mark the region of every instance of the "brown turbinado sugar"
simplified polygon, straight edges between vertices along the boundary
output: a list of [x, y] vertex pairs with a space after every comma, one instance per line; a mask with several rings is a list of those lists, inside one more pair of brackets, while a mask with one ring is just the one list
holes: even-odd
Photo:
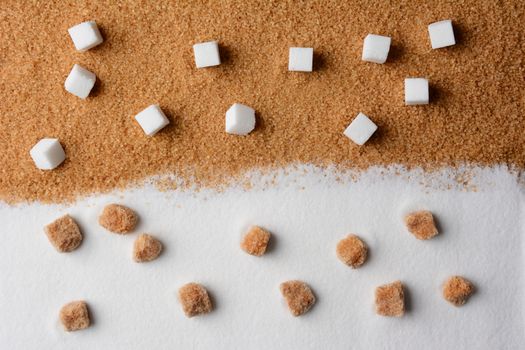
[[133, 257], [134, 261], [139, 262], [146, 262], [154, 260], [159, 256], [162, 250], [162, 245], [160, 241], [154, 237], [148, 234], [142, 234], [134, 241], [133, 253]]
[[472, 283], [464, 277], [458, 276], [452, 276], [444, 283], [443, 288], [443, 295], [444, 299], [456, 306], [461, 306], [465, 304], [468, 299], [474, 291], [474, 287]]
[[430, 239], [438, 234], [438, 230], [437, 230], [433, 215], [430, 211], [418, 211], [407, 214], [404, 219], [407, 229], [418, 239], [422, 240], [426, 240]]
[[269, 240], [271, 235], [269, 232], [258, 226], [252, 226], [242, 239], [241, 244], [241, 249], [247, 253], [251, 255], [258, 256], [262, 256], [266, 251]]
[[353, 268], [357, 268], [361, 266], [366, 260], [368, 253], [368, 249], [364, 242], [356, 235], [351, 234], [346, 237], [338, 242], [336, 249], [337, 256], [342, 262], [349, 266]]
[[293, 316], [299, 316], [307, 312], [315, 303], [316, 299], [311, 289], [305, 282], [297, 280], [292, 280], [281, 283], [280, 290], [287, 304], [289, 309]]
[[106, 229], [111, 232], [115, 233], [124, 234], [129, 233], [134, 230], [138, 221], [138, 217], [136, 213], [131, 209], [125, 206], [117, 204], [110, 204], [105, 206], [99, 218], [99, 224]]
[[49, 240], [58, 252], [70, 252], [76, 249], [81, 244], [83, 237], [81, 232], [77, 224], [71, 216], [66, 215], [45, 226], [44, 230]]
[[375, 291], [375, 305], [377, 314], [383, 316], [395, 317], [399, 317], [403, 316], [405, 311], [404, 293], [403, 284], [399, 281], [377, 287]]
[[[80, 195], [122, 187], [159, 173], [177, 175], [189, 186], [217, 186], [240, 178], [246, 171], [302, 163], [343, 168], [365, 169], [371, 166], [397, 164], [428, 169], [471, 163], [482, 165], [507, 164], [523, 169], [525, 164], [524, 102], [523, 95], [525, 1], [441, 1], [409, 0], [367, 2], [363, 1], [191, 1], [134, 2], [84, 1], [81, 8], [58, 1], [33, 1], [3, 0], [3, 8], [9, 9], [0, 22], [0, 111], [2, 130], [0, 134], [0, 198], [12, 201], [64, 201]], [[68, 157], [60, 167], [49, 172], [36, 169], [29, 155], [30, 148], [42, 137], [58, 137]], [[245, 138], [224, 133], [225, 111], [235, 102], [247, 104], [257, 111], [256, 129]], [[85, 53], [76, 52], [66, 29], [85, 20], [96, 20], [105, 42]], [[97, 83], [86, 101], [65, 92], [64, 81], [75, 62], [97, 74]], [[171, 123], [153, 138], [146, 137], [132, 117], [156, 100]], [[380, 65], [361, 61], [363, 40], [369, 32], [393, 37], [387, 63]], [[363, 148], [356, 146], [342, 133], [358, 112], [363, 110], [378, 126], [378, 130]], [[414, 107], [404, 105], [404, 78], [418, 76], [430, 80], [430, 105]], [[452, 19], [457, 45], [432, 51], [426, 25], [444, 19]], [[218, 40], [222, 64], [214, 68], [196, 69], [191, 45], [208, 40]], [[291, 46], [314, 47], [313, 73], [288, 72], [288, 51]]]
[[183, 310], [187, 317], [192, 317], [208, 313], [212, 311], [212, 305], [211, 300], [206, 289], [201, 285], [197, 283], [189, 283], [179, 288], [179, 300], [182, 306]]
[[59, 316], [61, 322], [63, 326], [66, 331], [74, 331], [81, 330], [87, 328], [90, 324], [90, 320], [89, 313], [87, 305], [85, 301], [73, 301], [63, 306], [60, 311]]

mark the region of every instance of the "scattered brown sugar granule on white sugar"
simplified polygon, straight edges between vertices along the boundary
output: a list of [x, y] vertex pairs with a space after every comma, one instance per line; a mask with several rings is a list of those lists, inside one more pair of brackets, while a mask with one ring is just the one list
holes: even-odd
[[402, 283], [399, 280], [390, 284], [383, 285], [376, 288], [375, 295], [375, 301], [376, 311], [378, 315], [394, 317], [400, 317], [404, 315], [405, 308], [404, 303], [404, 292]]
[[59, 316], [61, 322], [63, 326], [66, 331], [74, 331], [84, 329], [90, 325], [90, 321], [89, 314], [86, 302], [82, 301], [74, 301], [65, 305], [61, 308]]
[[138, 218], [135, 212], [131, 209], [122, 205], [116, 204], [109, 204], [104, 208], [102, 213], [99, 218], [99, 224], [103, 227], [112, 232], [122, 234], [128, 233], [133, 231], [138, 221]]
[[435, 224], [433, 214], [429, 211], [417, 211], [407, 214], [404, 220], [408, 230], [418, 239], [423, 240], [427, 240], [437, 235], [438, 231]]
[[162, 250], [162, 245], [159, 240], [148, 234], [142, 234], [134, 241], [133, 255], [133, 259], [137, 262], [146, 262], [151, 261], [157, 258], [160, 254]]
[[336, 248], [336, 252], [339, 259], [344, 263], [349, 266], [353, 268], [357, 268], [363, 264], [366, 260], [368, 252], [367, 246], [364, 243], [358, 236], [351, 234], [339, 241]]
[[267, 247], [271, 234], [262, 228], [257, 226], [253, 226], [245, 235], [241, 243], [241, 249], [247, 253], [251, 255], [258, 256], [262, 256], [266, 251]]
[[197, 283], [189, 283], [179, 288], [179, 300], [182, 305], [183, 310], [187, 317], [192, 317], [208, 313], [212, 311], [212, 305], [211, 300], [206, 289], [201, 285]]
[[301, 281], [295, 280], [284, 282], [280, 285], [280, 290], [282, 294], [285, 299], [289, 309], [293, 316], [299, 316], [307, 312], [315, 303], [316, 299], [312, 291], [309, 286], [305, 283]]
[[466, 303], [468, 299], [474, 291], [474, 287], [472, 283], [468, 280], [460, 276], [452, 276], [444, 283], [443, 288], [443, 297], [452, 304], [456, 306], [460, 306]]
[[79, 228], [75, 221], [68, 215], [66, 215], [45, 226], [45, 232], [49, 240], [58, 252], [70, 252], [76, 249], [81, 243], [83, 238]]

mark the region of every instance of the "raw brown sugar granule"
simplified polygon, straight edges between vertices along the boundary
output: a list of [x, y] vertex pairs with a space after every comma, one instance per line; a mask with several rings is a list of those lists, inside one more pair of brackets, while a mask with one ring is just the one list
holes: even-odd
[[377, 287], [375, 291], [375, 299], [376, 313], [379, 315], [393, 317], [400, 317], [404, 315], [405, 308], [404, 301], [404, 292], [402, 283], [399, 281]]
[[206, 289], [201, 285], [197, 283], [189, 283], [179, 288], [179, 300], [182, 305], [183, 310], [187, 317], [192, 317], [208, 313], [212, 311], [212, 305], [211, 300]]
[[[357, 169], [394, 164], [430, 169], [472, 163], [479, 165], [508, 164], [524, 168], [525, 150], [523, 83], [525, 22], [525, 1], [442, 1], [410, 0], [386, 1], [317, 1], [272, 0], [264, 1], [84, 1], [81, 12], [74, 1], [34, 1], [2, 0], [3, 15], [0, 24], [0, 117], [3, 131], [0, 135], [0, 198], [12, 201], [62, 201], [99, 191], [108, 191], [138, 182], [153, 174], [176, 174], [186, 186], [217, 186], [240, 179], [246, 171], [299, 163]], [[61, 140], [69, 159], [51, 173], [36, 170], [27, 152], [41, 138], [50, 135]], [[224, 113], [233, 102], [244, 102], [257, 110], [257, 128], [248, 136], [240, 139], [224, 133]], [[87, 100], [71, 98], [62, 86], [73, 64], [80, 63], [100, 77]], [[69, 26], [95, 18], [105, 42], [86, 53], [77, 53], [67, 33]], [[358, 111], [368, 111], [380, 129], [364, 148], [351, 145], [342, 132]], [[153, 141], [144, 137], [133, 116], [155, 100], [171, 122]], [[361, 62], [363, 38], [370, 32], [393, 37], [387, 64], [380, 66]], [[404, 78], [422, 74], [429, 79], [431, 105], [406, 108], [403, 96]], [[453, 19], [457, 45], [432, 51], [426, 25], [442, 19]], [[192, 44], [213, 39], [219, 40], [222, 65], [208, 69], [195, 69]], [[291, 74], [287, 70], [289, 46], [315, 47], [314, 71], [307, 74]]]
[[63, 326], [66, 331], [74, 331], [81, 330], [86, 328], [90, 326], [90, 321], [88, 309], [87, 305], [85, 301], [74, 301], [65, 305], [61, 308], [59, 316], [61, 322]]
[[452, 304], [456, 306], [460, 306], [466, 303], [468, 299], [474, 291], [474, 287], [472, 283], [468, 280], [460, 276], [452, 276], [444, 283], [443, 288], [443, 297]]
[[76, 249], [81, 244], [83, 237], [81, 232], [77, 224], [72, 217], [66, 215], [45, 226], [45, 232], [52, 245], [60, 252], [70, 252]]
[[407, 214], [404, 219], [407, 228], [416, 238], [422, 240], [426, 240], [430, 239], [438, 234], [438, 231], [435, 224], [433, 214], [429, 211], [418, 211]]
[[361, 266], [366, 260], [368, 253], [368, 249], [364, 242], [356, 235], [351, 234], [339, 241], [336, 248], [336, 252], [339, 259], [344, 263], [349, 266], [353, 268], [357, 268]]
[[312, 291], [308, 285], [304, 282], [296, 280], [293, 280], [281, 283], [280, 290], [287, 304], [289, 309], [293, 316], [299, 316], [307, 312], [315, 303], [316, 299]]
[[271, 234], [267, 231], [262, 228], [257, 226], [254, 226], [246, 233], [241, 242], [241, 249], [247, 253], [251, 255], [258, 256], [262, 256], [266, 251], [267, 247]]
[[151, 261], [157, 258], [160, 254], [162, 250], [162, 245], [160, 241], [152, 236], [148, 234], [142, 234], [134, 241], [133, 255], [133, 259], [137, 262], [146, 262]]
[[138, 221], [138, 217], [135, 212], [131, 209], [125, 206], [117, 204], [110, 204], [105, 206], [102, 213], [99, 218], [99, 224], [103, 227], [112, 232], [121, 234], [125, 234], [133, 231]]

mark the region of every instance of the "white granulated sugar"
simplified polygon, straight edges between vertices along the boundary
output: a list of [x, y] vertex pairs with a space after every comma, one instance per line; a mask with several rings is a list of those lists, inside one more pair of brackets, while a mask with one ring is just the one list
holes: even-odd
[[256, 122], [254, 109], [248, 106], [238, 103], [236, 103], [230, 107], [226, 113], [225, 122], [225, 131], [230, 134], [241, 135], [246, 135], [252, 131], [255, 127]]
[[423, 78], [406, 78], [405, 81], [405, 105], [424, 105], [429, 103], [429, 87], [428, 80]]
[[152, 136], [169, 124], [169, 121], [161, 109], [158, 104], [153, 104], [148, 107], [136, 115], [135, 118], [147, 136]]
[[368, 34], [364, 39], [362, 55], [362, 60], [376, 63], [381, 64], [385, 63], [387, 59], [390, 48], [391, 42], [391, 38], [387, 36], [384, 36], [372, 34]]
[[220, 65], [221, 61], [220, 60], [219, 47], [217, 41], [211, 41], [209, 42], [200, 43], [193, 45], [193, 47], [195, 62], [197, 68], [202, 68], [215, 66]]
[[35, 164], [38, 169], [45, 170], [51, 170], [59, 166], [66, 158], [65, 153], [58, 139], [54, 138], [44, 138], [37, 142], [31, 149], [29, 153]]
[[451, 20], [445, 20], [433, 23], [428, 26], [428, 30], [432, 48], [435, 49], [451, 46], [456, 44], [453, 28]]
[[93, 87], [96, 81], [96, 75], [88, 70], [77, 64], [75, 64], [72, 69], [65, 81], [64, 86], [67, 91], [76, 96], [82, 99], [86, 99]]
[[359, 113], [345, 130], [344, 135], [351, 139], [354, 142], [359, 145], [364, 145], [367, 141], [377, 129], [377, 125], [364, 114], [363, 113]]
[[[102, 343], [113, 349], [156, 349], [163, 348], [234, 349], [249, 347], [255, 349], [459, 349], [520, 349], [525, 342], [525, 277], [524, 248], [525, 192], [514, 175], [503, 168], [487, 168], [475, 170], [470, 181], [477, 185], [477, 192], [466, 191], [462, 188], [434, 189], [420, 185], [423, 175], [415, 171], [401, 172], [375, 168], [360, 174], [357, 181], [345, 180], [343, 174], [306, 166], [276, 172], [276, 186], [264, 186], [254, 179], [254, 188], [248, 192], [237, 186], [223, 191], [187, 191], [159, 192], [152, 185], [90, 197], [68, 205], [0, 205], [3, 239], [0, 248], [0, 343], [4, 349], [100, 349]], [[160, 259], [145, 265], [130, 263], [129, 254], [135, 237], [108, 235], [96, 222], [103, 205], [113, 202], [132, 206], [141, 217], [137, 232], [153, 232], [166, 248]], [[53, 251], [41, 228], [51, 220], [66, 213], [73, 216], [85, 233], [85, 240], [79, 248], [65, 257]], [[403, 318], [394, 320], [378, 316], [374, 312], [374, 288], [397, 278], [407, 286], [410, 307]], [[215, 310], [204, 318], [187, 320], [177, 300], [177, 288], [188, 281], [200, 281], [212, 294]], [[305, 280], [320, 301], [305, 315], [298, 320], [284, 311], [278, 283], [291, 279]], [[66, 300], [88, 300], [95, 321], [93, 326], [75, 335], [63, 333], [56, 313]], [[402, 219], [404, 210], [414, 207], [431, 210], [438, 220], [441, 234], [429, 242], [421, 242], [408, 235]], [[358, 234], [369, 247], [370, 259], [357, 271], [351, 271], [337, 259], [335, 248], [341, 237], [351, 233]], [[461, 309], [452, 307], [441, 297], [441, 284], [451, 274], [466, 276], [479, 289]], [[275, 244], [262, 259], [252, 258], [239, 249], [239, 239], [254, 222], [272, 233]], [[448, 169], [432, 176], [435, 182], [447, 181], [455, 172]]]
[[288, 70], [290, 71], [311, 72], [313, 69], [313, 48], [291, 47], [289, 50], [289, 59]]

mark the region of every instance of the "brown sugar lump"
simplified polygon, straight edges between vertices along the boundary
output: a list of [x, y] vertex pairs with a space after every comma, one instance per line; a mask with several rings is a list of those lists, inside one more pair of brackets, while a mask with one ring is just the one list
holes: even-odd
[[162, 250], [162, 246], [161, 242], [152, 236], [148, 234], [142, 234], [134, 241], [133, 256], [134, 261], [139, 262], [146, 262], [151, 261], [157, 258], [160, 254]]
[[308, 285], [304, 282], [296, 280], [293, 280], [281, 283], [280, 290], [287, 304], [289, 309], [293, 316], [299, 316], [307, 312], [315, 303], [316, 299], [312, 291]]
[[66, 252], [70, 252], [76, 249], [81, 244], [83, 237], [77, 224], [72, 217], [66, 215], [45, 226], [45, 232], [49, 240], [56, 250], [63, 253]]
[[368, 252], [368, 249], [364, 242], [356, 235], [351, 234], [339, 241], [336, 248], [336, 252], [339, 259], [344, 263], [349, 266], [353, 268], [357, 268], [361, 266], [366, 260]]
[[399, 281], [377, 287], [375, 291], [375, 299], [376, 313], [379, 315], [393, 317], [400, 317], [404, 315], [405, 308], [404, 304], [404, 292], [402, 283]]
[[262, 228], [257, 226], [254, 226], [246, 233], [241, 242], [241, 249], [247, 253], [251, 255], [258, 256], [262, 256], [266, 251], [267, 247], [271, 234]]
[[116, 204], [109, 204], [104, 208], [102, 213], [99, 218], [99, 223], [101, 226], [114, 233], [125, 234], [133, 231], [138, 221], [138, 218], [135, 212], [131, 209], [122, 205]]
[[65, 305], [61, 308], [59, 316], [61, 322], [63, 326], [66, 331], [74, 331], [81, 330], [86, 328], [90, 326], [90, 321], [88, 309], [87, 305], [85, 301], [74, 301]]
[[422, 240], [426, 240], [430, 239], [438, 234], [438, 231], [435, 224], [433, 215], [430, 211], [426, 211], [417, 211], [407, 214], [404, 219], [407, 229], [418, 239]]
[[182, 305], [183, 310], [187, 317], [191, 318], [192, 317], [208, 313], [212, 311], [212, 305], [211, 300], [206, 289], [201, 285], [197, 283], [188, 283], [180, 288], [178, 293], [179, 295], [179, 300]]
[[460, 276], [452, 276], [444, 283], [443, 288], [443, 297], [448, 301], [454, 305], [459, 307], [466, 303], [468, 299], [474, 291], [474, 287], [472, 283], [468, 280]]

